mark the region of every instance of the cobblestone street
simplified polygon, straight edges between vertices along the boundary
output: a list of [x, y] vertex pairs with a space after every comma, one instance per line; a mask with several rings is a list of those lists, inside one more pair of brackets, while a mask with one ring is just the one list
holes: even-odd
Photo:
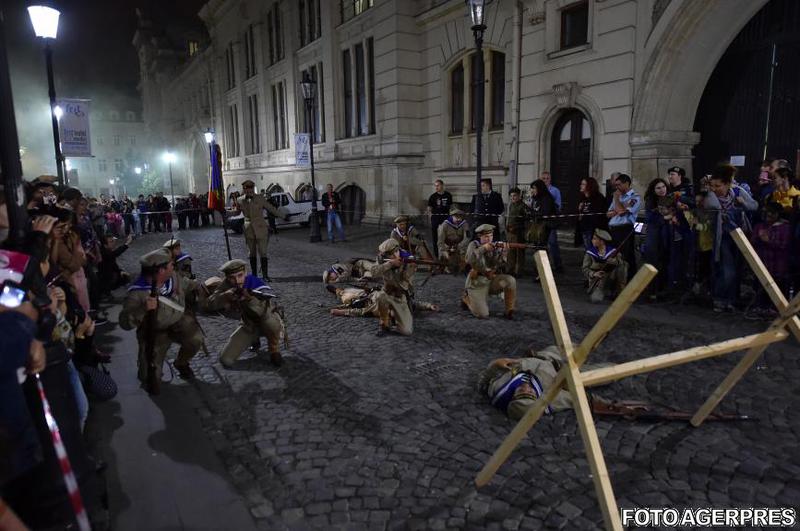
[[[538, 349], [554, 343], [540, 287], [528, 276], [521, 280], [516, 321], [501, 320], [502, 302], [492, 301], [492, 318], [480, 322], [458, 307], [463, 277], [435, 276], [417, 291], [419, 299], [441, 304], [442, 313], [426, 313], [415, 319], [414, 337], [375, 337], [376, 319], [332, 317], [327, 312], [336, 302], [320, 285], [322, 269], [340, 259], [371, 256], [390, 230], [366, 225], [350, 232], [346, 244], [308, 244], [306, 229], [284, 229], [270, 240], [270, 273], [285, 310], [291, 343], [282, 368], [274, 369], [266, 355], [245, 354], [232, 371], [223, 369], [215, 359], [237, 323], [219, 316], [201, 317], [211, 357], [199, 356], [192, 362], [199, 379], [191, 384], [176, 379], [169, 385], [195, 398], [196, 414], [260, 529], [597, 529], [603, 523], [573, 412], [542, 419], [486, 488], [475, 490], [472, 479], [514, 425], [475, 391], [478, 374], [492, 358], [521, 355], [530, 346]], [[800, 496], [800, 350], [792, 338], [768, 349], [766, 355], [722, 403], [722, 412], [752, 415], [752, 421], [708, 422], [696, 430], [686, 422], [635, 422], [601, 419], [597, 425], [619, 507], [797, 507]], [[694, 306], [637, 304], [589, 361], [626, 361], [764, 330], [767, 324], [745, 322], [739, 314], [721, 316]], [[604, 396], [668, 404], [693, 412], [740, 358], [741, 353], [624, 380], [597, 390]], [[606, 307], [584, 303], [578, 272], [578, 255], [563, 244], [566, 273], [558, 278], [572, 339], [579, 342]], [[210, 277], [227, 257], [220, 227], [178, 233], [200, 279]], [[137, 239], [119, 262], [131, 272], [138, 271], [138, 256], [160, 245], [169, 235], [157, 234]], [[247, 258], [242, 236], [231, 234], [233, 257]]]

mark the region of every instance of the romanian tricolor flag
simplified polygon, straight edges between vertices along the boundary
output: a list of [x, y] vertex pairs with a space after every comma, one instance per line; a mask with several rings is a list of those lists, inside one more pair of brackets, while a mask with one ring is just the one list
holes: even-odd
[[209, 185], [208, 200], [207, 208], [211, 210], [224, 211], [225, 205], [224, 188], [222, 176], [222, 161], [221, 150], [219, 144], [213, 143], [211, 153], [211, 177]]

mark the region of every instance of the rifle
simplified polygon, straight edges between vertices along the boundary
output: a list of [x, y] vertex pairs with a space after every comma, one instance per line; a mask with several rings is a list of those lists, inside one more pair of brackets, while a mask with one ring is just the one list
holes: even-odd
[[[636, 401], [618, 401], [608, 402], [593, 400], [591, 407], [593, 413], [602, 416], [617, 416], [632, 421], [665, 421], [690, 420], [693, 416], [694, 412], [683, 411], [664, 405], [662, 410], [655, 409], [654, 404]], [[749, 420], [756, 420], [753, 416], [719, 413], [712, 413], [707, 420], [718, 421]]]
[[[145, 384], [145, 388], [149, 395], [158, 395], [160, 392], [160, 383], [156, 373], [155, 354], [155, 345], [157, 321], [157, 307], [152, 310], [148, 310], [145, 319], [145, 359], [146, 363]], [[156, 282], [156, 272], [153, 272], [150, 293], [150, 297], [158, 297], [158, 290]]]
[[504, 242], [500, 241], [498, 242], [493, 242], [496, 248], [504, 246], [510, 249], [527, 249], [542, 250], [548, 248], [545, 246], [540, 246], [533, 244], [520, 243]]
[[[426, 265], [436, 267], [446, 267], [446, 265], [440, 261], [428, 260], [423, 259], [419, 259], [412, 255], [402, 258], [402, 262], [405, 264]], [[392, 260], [390, 259], [386, 258], [381, 261], [386, 262]]]

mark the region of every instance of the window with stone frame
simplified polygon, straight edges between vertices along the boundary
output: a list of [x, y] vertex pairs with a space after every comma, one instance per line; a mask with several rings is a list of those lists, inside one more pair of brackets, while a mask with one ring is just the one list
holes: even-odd
[[374, 6], [374, 0], [340, 0], [340, 10], [341, 22], [343, 23], [359, 15], [368, 9]]
[[230, 104], [227, 108], [226, 118], [225, 139], [226, 157], [231, 158], [238, 157], [240, 154], [238, 114], [238, 109], [236, 104]]
[[253, 94], [248, 97], [248, 127], [247, 150], [247, 154], [258, 154], [262, 152], [261, 145], [258, 99], [256, 94]]
[[461, 61], [451, 70], [450, 77], [450, 134], [462, 134], [464, 125], [464, 67]]
[[[307, 73], [311, 80], [315, 82], [315, 95], [310, 117], [313, 123], [315, 144], [324, 142], [325, 135], [324, 134], [324, 95], [322, 69], [322, 63], [311, 66], [300, 74], [300, 80]], [[298, 98], [301, 103], [303, 111], [303, 122], [302, 126], [305, 130], [308, 126], [309, 112], [301, 93], [301, 98]]]
[[230, 90], [236, 86], [235, 61], [234, 46], [233, 42], [228, 44], [225, 50], [225, 59], [226, 71], [227, 89]]
[[374, 61], [374, 39], [370, 37], [362, 41], [354, 43], [350, 48], [343, 50], [342, 55], [344, 106], [344, 137], [363, 136], [375, 133], [375, 96]]
[[244, 50], [245, 74], [245, 79], [248, 79], [252, 77], [257, 73], [256, 64], [256, 54], [255, 33], [254, 26], [250, 24], [243, 36]]
[[286, 107], [286, 93], [285, 82], [282, 81], [272, 85], [273, 129], [274, 136], [273, 149], [276, 150], [286, 149], [289, 147]]
[[299, 21], [300, 41], [302, 47], [318, 39], [321, 35], [320, 0], [299, 0]]
[[267, 26], [269, 50], [269, 59], [270, 65], [274, 64], [284, 58], [284, 52], [282, 26], [280, 4], [276, 2], [267, 13]]
[[584, 0], [560, 9], [560, 49], [566, 49], [588, 44], [589, 3], [588, 0]]
[[491, 111], [489, 125], [491, 129], [498, 129], [503, 128], [505, 120], [505, 54], [493, 50], [491, 53]]
[[343, 115], [344, 121], [343, 131], [345, 139], [354, 136], [354, 121], [354, 115], [352, 81], [351, 53], [349, 49], [345, 49], [342, 53], [342, 59], [344, 111]]

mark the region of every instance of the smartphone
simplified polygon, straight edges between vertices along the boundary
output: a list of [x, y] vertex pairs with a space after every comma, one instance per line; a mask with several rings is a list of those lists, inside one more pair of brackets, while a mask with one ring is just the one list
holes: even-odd
[[19, 287], [7, 282], [3, 286], [0, 292], [0, 305], [9, 308], [18, 308], [23, 302], [25, 300], [26, 294], [25, 290]]
[[635, 222], [634, 225], [634, 230], [636, 234], [642, 234], [644, 231], [645, 224], [641, 222]]

